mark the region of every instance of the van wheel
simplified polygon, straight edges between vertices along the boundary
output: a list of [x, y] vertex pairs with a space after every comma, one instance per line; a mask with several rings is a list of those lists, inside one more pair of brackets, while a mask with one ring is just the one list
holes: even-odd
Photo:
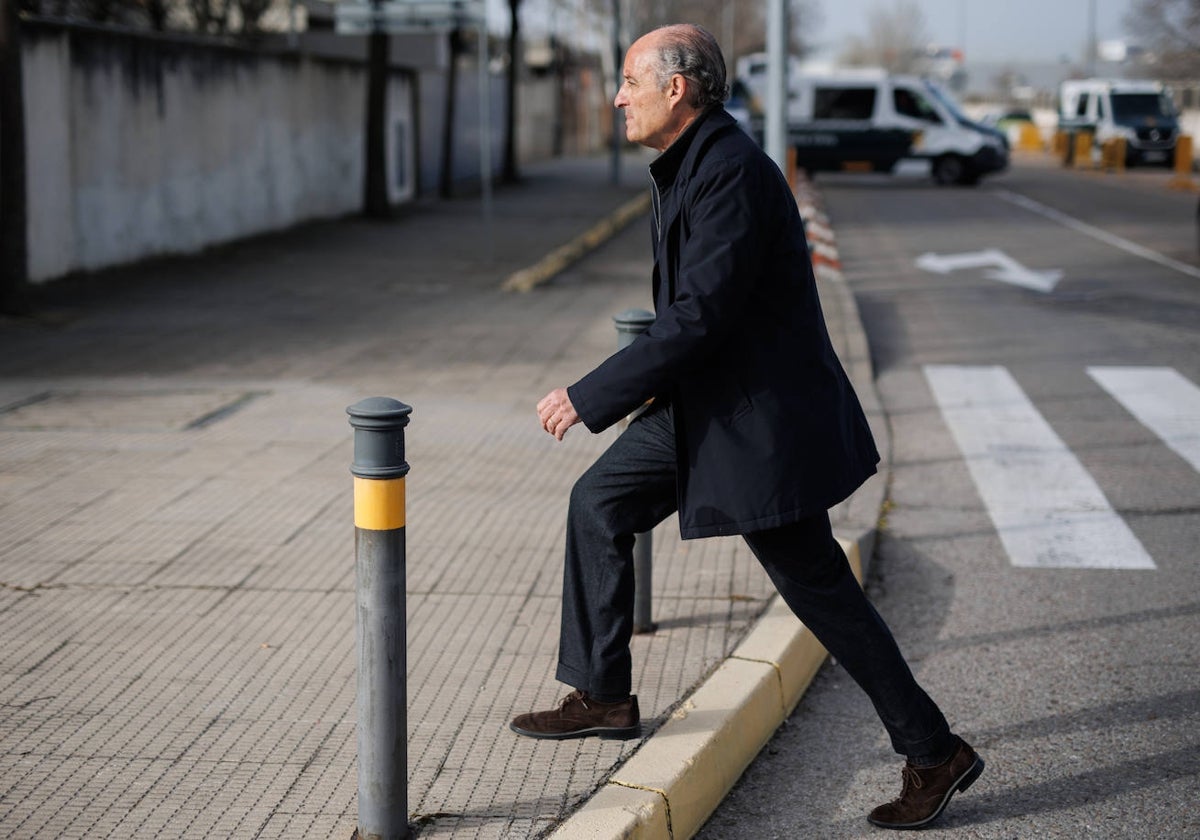
[[935, 182], [943, 186], [961, 183], [965, 175], [965, 167], [962, 158], [956, 155], [944, 155], [935, 159], [932, 168], [932, 175]]

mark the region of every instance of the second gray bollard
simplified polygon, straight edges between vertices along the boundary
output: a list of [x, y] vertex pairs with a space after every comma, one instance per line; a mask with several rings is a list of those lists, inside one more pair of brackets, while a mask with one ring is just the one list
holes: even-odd
[[[652, 532], [636, 533], [633, 549], [635, 588], [634, 603], [634, 623], [633, 632], [639, 634], [653, 633], [657, 626], [652, 617]], [[629, 309], [613, 317], [618, 336], [617, 345], [621, 350], [628, 346], [653, 323], [655, 315], [642, 309]]]

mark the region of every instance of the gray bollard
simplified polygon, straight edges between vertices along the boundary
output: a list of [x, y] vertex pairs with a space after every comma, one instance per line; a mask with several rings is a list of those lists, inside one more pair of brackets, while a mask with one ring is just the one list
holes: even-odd
[[[653, 633], [657, 626], [652, 619], [652, 532], [636, 533], [633, 549], [635, 587], [634, 604], [634, 623], [633, 632], [639, 634]], [[618, 350], [629, 346], [637, 336], [646, 331], [654, 320], [654, 314], [642, 309], [629, 309], [613, 317], [618, 335]]]
[[415, 835], [408, 824], [407, 769], [405, 550], [405, 477], [410, 468], [404, 459], [404, 428], [408, 423], [412, 408], [388, 397], [371, 397], [347, 408], [354, 434], [354, 514], [356, 534], [356, 628], [358, 740], [358, 811], [357, 840], [407, 840]]

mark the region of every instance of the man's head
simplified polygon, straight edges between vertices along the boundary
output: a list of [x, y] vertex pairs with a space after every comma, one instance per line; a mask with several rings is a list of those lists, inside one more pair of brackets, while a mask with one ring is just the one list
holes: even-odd
[[627, 140], [663, 151], [702, 113], [723, 103], [728, 96], [724, 58], [714, 37], [702, 27], [689, 24], [677, 24], [659, 28], [643, 36], [630, 47], [625, 59], [622, 84], [614, 101], [615, 106], [625, 110]]

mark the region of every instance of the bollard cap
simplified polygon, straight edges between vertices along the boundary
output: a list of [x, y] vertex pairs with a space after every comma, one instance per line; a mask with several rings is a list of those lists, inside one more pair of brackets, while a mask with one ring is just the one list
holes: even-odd
[[618, 331], [628, 331], [640, 333], [646, 330], [655, 319], [655, 315], [644, 309], [630, 308], [612, 317]]
[[360, 478], [385, 479], [404, 477], [410, 470], [405, 460], [404, 439], [403, 429], [408, 423], [413, 408], [396, 400], [385, 397], [369, 397], [345, 409], [350, 416], [349, 422], [355, 430], [354, 441], [354, 459], [351, 469], [352, 474]]
[[393, 428], [402, 428], [408, 424], [408, 419], [412, 411], [411, 407], [392, 398], [376, 396], [363, 399], [345, 409], [351, 418], [349, 423], [356, 428], [378, 429]]

